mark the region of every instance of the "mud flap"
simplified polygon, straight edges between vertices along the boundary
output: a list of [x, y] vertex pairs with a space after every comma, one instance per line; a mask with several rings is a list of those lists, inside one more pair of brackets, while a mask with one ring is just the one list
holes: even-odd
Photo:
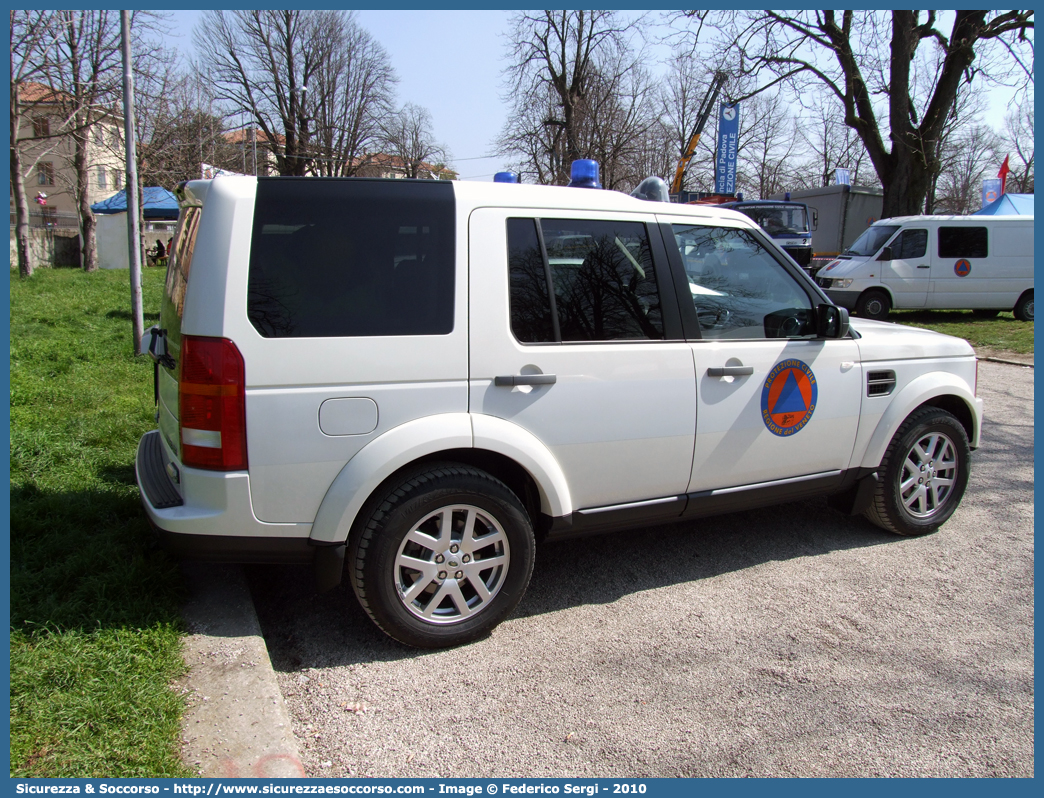
[[861, 514], [870, 506], [878, 480], [877, 472], [873, 472], [857, 481], [854, 485], [843, 492], [828, 497], [827, 502], [830, 507], [844, 514], [853, 516]]
[[314, 560], [315, 585], [317, 592], [323, 593], [333, 589], [339, 585], [342, 579], [346, 548], [345, 544], [319, 546], [316, 550]]

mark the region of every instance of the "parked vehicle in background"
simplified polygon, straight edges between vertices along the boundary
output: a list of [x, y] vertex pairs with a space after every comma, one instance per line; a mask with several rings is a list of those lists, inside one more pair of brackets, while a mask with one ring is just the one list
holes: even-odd
[[885, 219], [872, 225], [842, 254], [816, 274], [816, 280], [835, 303], [867, 318], [885, 319], [891, 309], [972, 309], [989, 316], [1010, 309], [1018, 320], [1033, 321], [1034, 255], [1033, 216], [913, 216]]
[[[789, 192], [789, 199], [807, 203], [817, 214], [818, 218], [812, 232], [812, 259], [807, 269], [813, 274], [851, 246], [868, 227], [881, 218], [883, 203], [883, 193], [880, 189], [845, 185], [833, 185], [820, 188]], [[776, 194], [769, 199], [781, 199], [786, 195]]]
[[789, 193], [786, 199], [777, 201], [769, 200], [746, 201], [742, 200], [726, 203], [722, 206], [742, 213], [755, 221], [799, 265], [807, 269], [811, 261], [813, 251], [812, 236], [818, 222], [817, 212], [802, 202], [791, 202]]

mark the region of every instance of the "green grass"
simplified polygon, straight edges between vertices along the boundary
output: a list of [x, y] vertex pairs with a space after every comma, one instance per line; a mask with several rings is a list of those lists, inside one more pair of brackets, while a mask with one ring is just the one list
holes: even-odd
[[966, 339], [975, 347], [986, 347], [1021, 354], [1032, 354], [1034, 350], [1034, 323], [1016, 321], [1009, 311], [990, 319], [976, 318], [971, 311], [951, 310], [892, 310], [887, 321], [913, 326], [926, 328]]
[[[180, 577], [174, 562], [154, 546], [135, 486], [133, 463], [137, 440], [154, 425], [151, 360], [133, 357], [128, 272], [102, 271], [91, 275], [72, 269], [41, 269], [29, 280], [11, 276], [11, 775], [51, 777], [191, 776], [179, 761], [179, 732], [184, 703], [171, 684], [185, 670], [180, 653]], [[146, 269], [144, 291], [147, 327], [156, 320], [163, 280], [161, 272]]]

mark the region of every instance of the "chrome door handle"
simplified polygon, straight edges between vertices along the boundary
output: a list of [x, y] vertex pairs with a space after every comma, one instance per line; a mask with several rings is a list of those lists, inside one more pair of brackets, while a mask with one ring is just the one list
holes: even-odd
[[753, 367], [745, 366], [727, 366], [723, 367], [714, 367], [708, 368], [707, 373], [708, 377], [741, 376], [748, 376], [754, 373]]
[[556, 383], [556, 375], [552, 374], [537, 374], [533, 375], [522, 375], [496, 376], [494, 380], [494, 385], [502, 387], [509, 387], [527, 385], [550, 385]]

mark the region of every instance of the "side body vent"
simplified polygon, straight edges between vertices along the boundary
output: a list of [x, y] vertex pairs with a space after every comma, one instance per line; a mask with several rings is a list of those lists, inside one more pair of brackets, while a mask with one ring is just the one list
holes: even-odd
[[867, 375], [867, 396], [883, 396], [891, 394], [894, 389], [896, 382], [895, 372], [890, 370], [884, 370], [880, 371], [870, 371]]

